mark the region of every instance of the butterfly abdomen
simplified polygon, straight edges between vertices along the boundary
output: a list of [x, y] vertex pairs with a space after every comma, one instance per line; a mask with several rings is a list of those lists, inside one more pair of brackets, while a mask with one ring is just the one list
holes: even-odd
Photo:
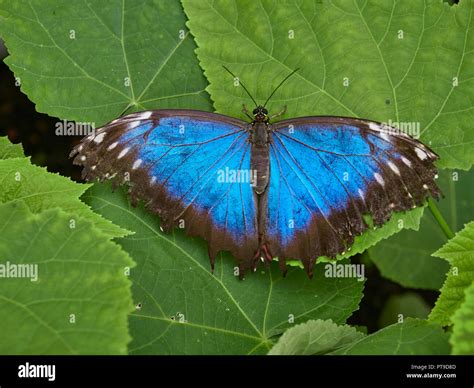
[[268, 134], [268, 125], [265, 123], [256, 122], [252, 128], [252, 135], [251, 160], [250, 160], [252, 176], [254, 177], [254, 181], [252, 182], [254, 191], [258, 194], [262, 194], [268, 185], [270, 173]]

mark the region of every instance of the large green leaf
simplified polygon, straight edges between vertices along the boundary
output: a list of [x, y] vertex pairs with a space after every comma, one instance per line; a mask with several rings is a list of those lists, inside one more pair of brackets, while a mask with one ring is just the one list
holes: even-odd
[[346, 325], [339, 326], [330, 320], [325, 321], [321, 320], [312, 320], [295, 326], [285, 331], [285, 332], [268, 354], [271, 355], [308, 355], [325, 354], [338, 349], [344, 346], [354, 342], [364, 337], [364, 334], [359, 332], [353, 327]]
[[201, 240], [184, 236], [179, 230], [169, 235], [160, 231], [158, 218], [141, 208], [132, 208], [124, 193], [112, 193], [108, 185], [95, 185], [86, 193], [85, 200], [99, 213], [136, 234], [117, 240], [138, 264], [131, 274], [135, 303], [141, 304], [141, 309], [131, 316], [130, 324], [133, 340], [129, 349], [132, 354], [241, 354], [267, 353], [273, 342], [273, 337], [295, 324], [311, 319], [331, 319], [337, 323], [343, 323], [357, 307], [362, 295], [363, 283], [353, 278], [326, 278], [323, 264], [316, 265], [314, 278], [310, 281], [303, 270], [291, 268], [284, 279], [275, 262], [267, 269], [261, 268], [241, 281], [234, 274], [235, 261], [227, 254], [220, 255], [216, 263], [215, 274], [211, 274], [206, 244]]
[[465, 354], [474, 355], [474, 282], [465, 291], [465, 299], [464, 301], [454, 315], [452, 321], [454, 325], [452, 334], [450, 338], [450, 342], [452, 346], [453, 354]]
[[423, 320], [408, 318], [402, 323], [394, 324], [356, 341], [349, 345], [333, 352], [332, 354], [357, 355], [444, 355], [450, 353], [449, 338], [440, 326]]
[[[130, 233], [93, 212], [79, 197], [87, 190], [90, 185], [76, 183], [58, 174], [49, 173], [46, 169], [31, 164], [29, 158], [11, 156], [19, 156], [19, 149], [14, 147], [5, 138], [0, 138], [0, 156], [9, 157], [8, 159], [0, 160], [0, 180], [1, 184], [0, 195], [0, 204], [14, 201], [23, 200], [34, 213], [38, 213], [44, 210], [52, 208], [61, 208], [69, 213], [84, 217], [90, 220], [104, 233], [110, 237], [120, 237]], [[71, 222], [75, 222], [75, 218], [71, 218]]]
[[10, 55], [5, 61], [21, 81], [21, 88], [36, 105], [38, 111], [61, 118], [100, 124], [116, 117], [130, 105], [132, 109], [139, 110], [163, 107], [184, 107], [207, 110], [211, 108], [208, 95], [204, 90], [207, 84], [194, 53], [195, 45], [185, 26], [185, 17], [179, 1], [144, 0], [136, 2], [120, 0], [94, 1], [89, 0], [79, 1], [60, 0], [34, 1], [20, 0], [16, 1], [0, 0], [0, 34], [4, 39]]
[[471, 0], [464, 0], [458, 5], [452, 7], [441, 2], [383, 0], [368, 2], [362, 0], [304, 1], [241, 0], [236, 2], [183, 0], [184, 9], [189, 19], [188, 25], [198, 44], [197, 55], [210, 83], [208, 89], [218, 112], [239, 116], [242, 103], [250, 103], [249, 99], [222, 68], [225, 63], [241, 78], [259, 103], [263, 103], [280, 80], [296, 67], [301, 68], [277, 93], [270, 103], [270, 112], [276, 112], [283, 104], [288, 106], [288, 117], [311, 115], [357, 116], [385, 122], [414, 123], [415, 129], [419, 122], [421, 139], [441, 155], [440, 166], [467, 169], [474, 163], [474, 110], [472, 104], [474, 97], [474, 33], [472, 15], [473, 4]]
[[[0, 323], [0, 354], [125, 354], [130, 340], [127, 324], [127, 314], [134, 308], [131, 302], [130, 281], [126, 275], [126, 267], [133, 266], [133, 261], [118, 245], [112, 242], [86, 219], [78, 218], [73, 228], [70, 222], [71, 215], [59, 209], [51, 209], [34, 215], [22, 200], [0, 205]], [[19, 264], [29, 269], [29, 277], [14, 277], [13, 268], [19, 269]]]
[[465, 298], [465, 291], [474, 281], [474, 222], [469, 222], [464, 229], [459, 232], [440, 249], [432, 255], [446, 259], [451, 265], [451, 267], [436, 304], [430, 315], [430, 320], [446, 325], [452, 324], [452, 318], [455, 312], [459, 309]]
[[24, 156], [23, 149], [21, 145], [19, 144], [13, 144], [9, 141], [7, 137], [0, 137], [0, 160], [4, 159], [22, 157]]
[[[422, 218], [419, 232], [415, 234], [408, 231], [403, 231], [387, 240], [379, 243], [369, 250], [370, 257], [381, 271], [382, 275], [406, 287], [417, 288], [440, 289], [445, 279], [449, 265], [443, 260], [430, 256], [446, 242], [446, 238], [433, 215], [427, 210]], [[474, 218], [474, 209], [471, 203], [474, 186], [474, 171], [441, 171], [438, 183], [445, 197], [438, 202], [438, 207], [451, 229], [455, 232], [461, 229], [464, 224]]]

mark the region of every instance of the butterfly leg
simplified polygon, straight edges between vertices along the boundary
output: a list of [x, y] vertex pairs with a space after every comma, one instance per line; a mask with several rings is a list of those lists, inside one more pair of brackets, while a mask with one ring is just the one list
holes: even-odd
[[259, 248], [255, 253], [252, 260], [252, 269], [255, 271], [257, 267], [258, 263], [260, 259], [266, 263], [267, 264], [271, 263], [272, 259], [273, 261], [273, 256], [270, 251], [266, 244], [262, 244]]
[[270, 120], [277, 117], [281, 116], [285, 114], [287, 109], [287, 108], [286, 104], [281, 110], [273, 115], [270, 116], [269, 119]]

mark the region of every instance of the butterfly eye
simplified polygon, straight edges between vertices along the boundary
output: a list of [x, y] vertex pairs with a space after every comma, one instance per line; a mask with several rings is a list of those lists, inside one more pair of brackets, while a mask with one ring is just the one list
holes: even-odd
[[264, 108], [263, 107], [262, 112], [263, 114], [268, 115], [268, 111]]
[[252, 113], [255, 115], [259, 113], [259, 109], [257, 108], [255, 109], [254, 109]]

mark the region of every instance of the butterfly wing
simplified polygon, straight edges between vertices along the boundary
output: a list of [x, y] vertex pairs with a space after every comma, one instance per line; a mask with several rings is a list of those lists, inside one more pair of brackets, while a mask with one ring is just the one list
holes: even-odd
[[272, 139], [270, 147], [270, 181], [268, 189], [266, 224], [265, 234], [270, 251], [284, 263], [286, 258], [297, 258], [302, 260], [309, 274], [317, 257], [323, 256], [334, 257], [350, 248], [355, 236], [369, 228], [362, 215], [371, 214], [375, 226], [379, 226], [388, 220], [394, 211], [403, 211], [421, 205], [429, 195], [437, 197], [441, 194], [435, 183], [436, 169], [433, 163], [438, 158], [436, 154], [420, 142], [401, 132], [379, 123], [357, 119], [334, 117], [309, 117], [282, 121], [273, 125]]
[[245, 179], [245, 172], [250, 170], [250, 144], [248, 140], [248, 124], [243, 121], [212, 113], [186, 110], [159, 110], [131, 114], [113, 121], [83, 140], [73, 151], [71, 156], [75, 156], [74, 163], [84, 166], [83, 177], [87, 180], [113, 178], [116, 185], [129, 180], [132, 203], [143, 200], [149, 209], [161, 216], [161, 226], [167, 230], [176, 226], [185, 230], [188, 234], [202, 237], [208, 241], [211, 264], [219, 250], [229, 250], [240, 262], [242, 267], [246, 266], [248, 259], [252, 257], [258, 246], [256, 226], [256, 201], [250, 184]]

